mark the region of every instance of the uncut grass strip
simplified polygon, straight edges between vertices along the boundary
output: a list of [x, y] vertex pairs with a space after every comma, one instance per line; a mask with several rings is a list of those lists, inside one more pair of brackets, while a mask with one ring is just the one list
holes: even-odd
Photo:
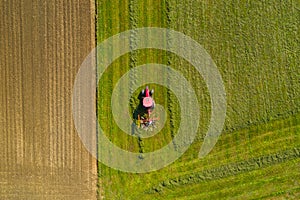
[[[252, 171], [248, 173], [244, 173], [237, 176], [236, 177], [237, 181], [236, 179], [235, 185], [230, 185], [225, 189], [220, 187], [220, 189], [215, 191], [208, 192], [207, 194], [214, 194], [219, 192], [223, 193], [224, 191], [228, 191], [229, 193], [228, 194], [237, 196], [237, 195], [241, 194], [241, 191], [245, 191], [245, 188], [249, 188], [247, 189], [252, 190], [259, 187], [255, 187], [258, 185], [261, 185], [269, 183], [273, 184], [277, 181], [278, 182], [284, 183], [284, 181], [289, 182], [291, 181], [291, 177], [295, 178], [296, 175], [297, 177], [297, 171], [295, 170], [297, 167], [297, 159], [295, 160], [287, 161], [287, 162], [276, 165], [270, 166], [263, 169], [257, 170]], [[278, 176], [278, 173], [279, 174], [283, 174], [283, 176]], [[286, 187], [291, 187], [288, 183]], [[255, 188], [250, 188], [253, 187]]]
[[281, 196], [282, 195], [287, 195], [288, 193], [289, 198], [293, 198], [295, 199], [299, 198], [300, 188], [300, 187], [298, 187], [296, 188], [283, 190], [276, 192], [270, 193], [272, 194], [265, 195], [261, 197], [257, 198], [257, 200], [266, 199], [272, 197], [276, 197], [276, 198]]
[[[253, 185], [251, 177], [254, 177], [260, 181], [253, 184], [255, 185], [260, 184], [269, 183], [274, 179], [274, 175], [283, 172], [289, 172], [284, 170], [291, 165], [290, 161], [287, 162], [280, 165], [270, 166], [272, 168], [266, 168], [262, 170], [264, 171], [259, 170], [255, 170], [248, 173], [244, 173], [233, 177], [229, 177], [224, 179], [218, 179], [214, 181], [209, 181], [187, 185], [175, 188], [169, 188], [171, 189], [166, 188], [161, 194], [163, 199], [165, 194], [169, 197], [181, 197], [185, 197], [190, 196], [188, 197], [196, 196], [200, 199], [207, 198], [218, 199], [221, 197], [212, 197], [212, 195], [217, 195], [221, 193], [223, 197], [226, 192], [231, 196], [235, 196], [231, 194], [236, 190], [238, 195], [242, 191], [247, 191], [248, 186], [247, 184]], [[293, 174], [282, 177], [276, 179], [280, 179], [282, 183], [285, 179], [288, 183], [291, 177], [297, 174], [294, 168], [297, 169], [296, 162], [297, 161], [293, 161], [294, 169], [288, 168]], [[227, 185], [225, 190], [221, 185]], [[201, 194], [193, 195], [193, 194], [201, 192]], [[269, 170], [273, 172], [269, 174]], [[212, 191], [211, 188], [215, 188]]]
[[[220, 194], [216, 193], [211, 195], [219, 196], [222, 194], [222, 195], [226, 195], [229, 197], [234, 197], [237, 199], [242, 199], [246, 198], [247, 199], [251, 197], [256, 199], [261, 197], [262, 194], [271, 193], [277, 192], [283, 189], [285, 190], [290, 189], [294, 188], [293, 187], [289, 185], [291, 180], [297, 175], [295, 174], [292, 176], [280, 176], [276, 178], [273, 178], [277, 175], [273, 175], [273, 177], [269, 179], [262, 178], [262, 179], [256, 182], [255, 180], [253, 183], [245, 184], [243, 184], [237, 187], [232, 186], [229, 190], [220, 190]], [[241, 191], [243, 191], [242, 195]]]
[[[214, 178], [209, 176], [212, 174], [215, 174], [213, 175], [220, 173], [220, 169], [223, 173], [224, 170], [223, 169], [227, 170], [229, 172], [228, 174], [235, 173], [239, 173], [242, 171], [248, 171], [256, 168], [257, 167], [262, 167], [266, 165], [270, 165], [278, 163], [283, 162], [283, 160], [286, 160], [290, 158], [293, 158], [293, 156], [297, 156], [297, 153], [285, 159], [277, 160], [277, 162], [273, 155], [273, 157], [263, 156], [255, 160], [256, 159], [251, 159], [247, 161], [238, 162], [238, 164], [230, 164], [227, 166], [223, 166], [220, 168], [213, 169], [207, 170], [203, 173], [208, 177], [208, 179]], [[281, 158], [279, 154], [276, 154], [276, 159], [277, 157]], [[226, 174], [219, 174], [220, 176], [221, 177]], [[242, 166], [248, 166], [246, 167], [240, 167]]]
[[[196, 170], [194, 169], [198, 169], [194, 167], [196, 166], [195, 165], [198, 163], [189, 163], [191, 164], [187, 164], [183, 167], [185, 167], [185, 169], [188, 169], [186, 168], [190, 169], [190, 172], [186, 172], [186, 170], [181, 170], [182, 171], [177, 170], [177, 174], [180, 175], [184, 176], [185, 175], [189, 174], [191, 172]], [[214, 165], [208, 165], [204, 166], [204, 170], [214, 167], [215, 167], [219, 166], [216, 164], [212, 164]], [[232, 160], [227, 160], [225, 163], [221, 162], [218, 164], [227, 164], [229, 162], [236, 162], [234, 159]], [[210, 161], [211, 162], [217, 162], [218, 159], [214, 159], [216, 160]], [[176, 167], [175, 170], [178, 169], [180, 169], [180, 167]], [[242, 161], [240, 160], [238, 161], [237, 162], [238, 162]], [[269, 152], [272, 153], [274, 152]], [[260, 156], [262, 156], [261, 154]], [[198, 165], [200, 165], [199, 163]]]
[[[260, 140], [262, 140], [262, 138], [271, 136], [274, 138], [272, 135], [275, 133], [277, 136], [278, 134], [278, 138], [282, 136], [286, 136], [286, 134], [291, 135], [298, 134], [297, 132], [299, 125], [297, 125], [297, 121], [295, 121], [295, 123], [290, 124], [290, 127], [282, 126], [279, 127], [282, 129], [274, 128], [270, 128], [272, 129], [264, 128], [271, 125], [267, 124], [262, 129], [267, 132], [257, 131], [253, 130], [252, 132], [251, 130], [249, 131], [245, 130], [240, 133], [238, 132], [228, 135], [230, 134], [228, 134], [220, 138], [220, 143], [217, 144], [216, 149], [223, 149], [223, 147], [227, 147], [230, 148], [229, 145], [233, 141], [231, 141], [235, 133], [236, 134], [242, 135], [238, 137], [240, 138], [244, 138], [245, 141], [243, 142], [240, 140], [238, 140], [238, 144], [236, 145], [244, 145], [250, 142], [252, 142], [252, 146], [253, 144], [253, 142], [257, 142]], [[246, 136], [247, 135], [251, 136], [251, 138], [247, 139]], [[285, 133], [279, 134], [281, 133], [279, 132], [287, 132]], [[271, 130], [275, 130], [276, 131], [271, 131]]]
[[239, 174], [246, 172], [255, 170], [281, 163], [286, 161], [295, 159], [300, 157], [300, 147], [295, 147], [295, 148], [282, 151], [276, 153], [253, 158], [236, 163], [232, 163], [215, 168], [206, 170], [200, 172], [196, 172], [184, 176], [178, 177], [164, 181], [159, 186], [155, 186], [147, 192], [151, 193], [163, 190], [163, 188], [171, 188], [174, 186], [176, 187], [180, 185], [185, 185], [193, 183], [198, 183], [206, 181], [209, 181], [226, 177]]
[[[283, 177], [281, 176], [276, 179], [270, 178], [269, 182], [263, 181], [256, 182], [251, 184], [244, 187], [234, 188], [234, 190], [230, 191], [220, 191], [224, 194], [217, 194], [217, 196], [224, 195], [228, 194], [226, 195], [229, 197], [234, 197], [237, 199], [246, 199], [253, 198], [258, 199], [265, 198], [261, 196], [267, 193], [272, 193], [273, 195], [269, 195], [273, 197], [275, 193], [276, 194], [282, 194], [282, 190], [284, 190], [295, 189], [289, 185], [290, 181], [293, 177], [291, 176], [287, 176]], [[245, 191], [240, 195], [238, 195], [242, 192], [240, 191]], [[248, 188], [248, 192], [244, 193], [246, 192]]]
[[[285, 146], [286, 144], [287, 146], [285, 147], [291, 147], [298, 144], [297, 141], [297, 135], [294, 135], [294, 132], [290, 134], [290, 139], [291, 137], [294, 142], [294, 144], [287, 140], [286, 135], [284, 132], [283, 132], [280, 137], [276, 138], [276, 139], [272, 137], [272, 142], [267, 145], [257, 145], [259, 147], [257, 147], [252, 149], [253, 153], [249, 152], [245, 152], [251, 156], [259, 156], [262, 154], [260, 150], [268, 149], [272, 149], [267, 153], [271, 153], [275, 151], [280, 149], [282, 147], [277, 145], [280, 141], [285, 140], [286, 140]], [[224, 164], [220, 158], [220, 157], [223, 153], [225, 157], [224, 151], [220, 151], [220, 152], [213, 153], [213, 155], [211, 155], [207, 158], [210, 160], [209, 163], [213, 163]], [[197, 160], [192, 160], [188, 163], [180, 164], [175, 167], [175, 168], [179, 170], [184, 166], [186, 167], [195, 165], [195, 164], [200, 162], [201, 164], [201, 161]], [[242, 147], [243, 147], [244, 143], [240, 143], [237, 147], [231, 147], [226, 149], [226, 150], [230, 150], [228, 154], [236, 155], [236, 153], [235, 148]], [[226, 163], [236, 161], [238, 158], [230, 156], [230, 158], [223, 159]], [[213, 165], [204, 166], [205, 168], [209, 167], [213, 167], [217, 165], [217, 164]], [[191, 151], [196, 151], [197, 146], [192, 146], [193, 150], [194, 148], [196, 149]], [[241, 155], [245, 153], [241, 149], [240, 151]], [[216, 162], [215, 163], [215, 159], [217, 159], [220, 161]], [[260, 142], [260, 139], [255, 141]], [[298, 130], [299, 125], [296, 129]], [[251, 144], [255, 146], [256, 146], [255, 144]], [[185, 158], [183, 161], [185, 160], [186, 162]], [[274, 134], [276, 133], [271, 133]]]

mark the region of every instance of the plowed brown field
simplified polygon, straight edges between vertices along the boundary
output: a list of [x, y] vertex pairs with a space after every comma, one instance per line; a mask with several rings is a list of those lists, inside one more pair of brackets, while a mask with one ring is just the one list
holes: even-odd
[[27, 0], [0, 0], [0, 7], [0, 199], [96, 199], [96, 189], [97, 173], [96, 162], [84, 148], [75, 130], [72, 117], [71, 102], [73, 82], [81, 63], [95, 44], [94, 11], [94, 1], [73, 0], [51, 1]]

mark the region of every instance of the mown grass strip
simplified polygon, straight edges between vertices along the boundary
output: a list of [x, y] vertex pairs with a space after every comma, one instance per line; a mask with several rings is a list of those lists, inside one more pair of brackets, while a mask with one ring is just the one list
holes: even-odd
[[[130, 33], [130, 50], [131, 50], [129, 54], [130, 59], [129, 64], [129, 68], [132, 69], [137, 66], [138, 58], [138, 52], [133, 50], [137, 47], [137, 39], [136, 41], [137, 31], [134, 29], [138, 28], [138, 18], [139, 20], [138, 13], [138, 1], [134, 0], [129, 0], [129, 13]], [[130, 89], [130, 93], [133, 94], [132, 87], [134, 85], [135, 81], [137, 78], [135, 73], [130, 72], [130, 83], [129, 87]], [[144, 143], [142, 139], [139, 135], [137, 135], [137, 139], [139, 150], [140, 153], [144, 153]], [[130, 98], [130, 102], [129, 102], [131, 110], [134, 110], [137, 106], [134, 98]]]
[[[177, 125], [176, 118], [177, 114], [176, 113], [175, 103], [174, 99], [176, 98], [174, 94], [168, 88], [167, 93], [167, 101], [169, 118], [169, 122], [171, 138], [173, 139], [175, 137], [176, 133], [176, 123]], [[167, 28], [171, 28], [173, 20], [171, 16], [172, 5], [170, 1], [171, 0], [166, 0], [165, 3], [166, 12], [165, 10], [167, 23]], [[167, 52], [167, 64], [168, 66], [172, 66], [172, 54], [169, 52]], [[171, 46], [174, 41], [173, 40], [171, 37], [171, 35], [167, 33], [167, 46]], [[171, 78], [169, 72], [167, 75], [168, 80]], [[176, 144], [173, 142], [175, 148], [176, 150]], [[168, 83], [169, 85], [169, 80]]]
[[299, 183], [297, 183], [299, 175], [299, 158], [297, 158], [286, 162], [256, 170], [236, 175], [210, 181], [203, 182], [196, 184], [185, 185], [185, 186], [167, 189], [160, 193], [145, 195], [145, 199], [196, 199], [194, 200], [203, 199], [255, 199], [265, 195], [279, 191], [291, 189], [299, 187]]
[[300, 147], [294, 147], [296, 148], [286, 150], [273, 154], [263, 156], [249, 159], [244, 161], [223, 165], [219, 167], [194, 173], [187, 175], [167, 180], [164, 181], [157, 186], [152, 187], [151, 189], [144, 193], [149, 193], [162, 192], [166, 188], [172, 188], [190, 184], [194, 184], [202, 182], [207, 181], [224, 178], [225, 177], [236, 175], [247, 172], [273, 165], [295, 159], [300, 157]]
[[[166, 92], [167, 98], [167, 110], [169, 117], [169, 122], [168, 122], [170, 134], [172, 139], [175, 137], [179, 128], [180, 122], [180, 106], [186, 106], [184, 105], [179, 105], [179, 103], [176, 96], [175, 95], [172, 91], [168, 89]], [[174, 30], [176, 25], [176, 1], [172, 0], [165, 0], [164, 10], [166, 23], [166, 27], [169, 29]], [[166, 53], [166, 64], [176, 70], [178, 70], [178, 66], [175, 65], [178, 64], [177, 59], [178, 55], [176, 55], [168, 51]], [[167, 33], [166, 39], [167, 39], [166, 43], [167, 47], [171, 47], [174, 46], [174, 43], [178, 42], [176, 39], [171, 37], [171, 34]], [[168, 84], [170, 84], [170, 79], [174, 78], [175, 77], [171, 77], [170, 73], [168, 70], [166, 76], [168, 79]], [[177, 144], [173, 142], [173, 144], [176, 150]], [[179, 84], [179, 85], [175, 87], [180, 87], [180, 83], [177, 83]], [[186, 88], [182, 88], [180, 89], [184, 89]]]
[[[189, 157], [182, 157], [182, 163], [178, 163], [176, 166], [178, 174], [183, 173], [188, 173], [186, 169], [191, 169], [196, 168], [193, 166], [198, 166], [196, 169], [202, 168], [202, 170], [231, 162], [236, 162], [243, 159], [248, 159], [252, 157], [258, 157], [265, 154], [271, 154], [283, 148], [291, 148], [299, 143], [300, 125], [299, 126], [300, 115], [298, 116], [292, 116], [284, 120], [277, 121], [259, 126], [260, 127], [253, 127], [249, 130], [244, 130], [221, 136], [217, 144], [205, 160], [193, 159]], [[187, 151], [196, 154], [199, 146], [195, 144]], [[281, 146], [277, 146], [280, 142]]]

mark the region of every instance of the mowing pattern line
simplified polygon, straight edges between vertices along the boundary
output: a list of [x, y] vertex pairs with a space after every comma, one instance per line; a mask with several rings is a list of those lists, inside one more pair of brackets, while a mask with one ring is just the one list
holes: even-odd
[[171, 188], [182, 186], [182, 185], [195, 184], [207, 181], [224, 178], [225, 177], [236, 175], [247, 172], [259, 169], [281, 163], [294, 159], [299, 158], [300, 156], [300, 147], [294, 147], [294, 148], [278, 152], [274, 154], [266, 155], [235, 163], [219, 166], [221, 167], [214, 168], [207, 170], [202, 171], [175, 178], [170, 179], [163, 182], [157, 186], [155, 186], [144, 192], [149, 194], [158, 192], [162, 192], [166, 188], [170, 189]]

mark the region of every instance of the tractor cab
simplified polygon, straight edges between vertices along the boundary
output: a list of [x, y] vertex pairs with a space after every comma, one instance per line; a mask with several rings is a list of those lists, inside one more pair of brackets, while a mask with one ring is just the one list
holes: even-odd
[[145, 86], [147, 87], [143, 90], [142, 90], [141, 94], [142, 92], [142, 104], [144, 108], [151, 109], [153, 110], [155, 105], [155, 103], [152, 97], [152, 96], [154, 92], [153, 88], [152, 90], [149, 90], [148, 86]]

